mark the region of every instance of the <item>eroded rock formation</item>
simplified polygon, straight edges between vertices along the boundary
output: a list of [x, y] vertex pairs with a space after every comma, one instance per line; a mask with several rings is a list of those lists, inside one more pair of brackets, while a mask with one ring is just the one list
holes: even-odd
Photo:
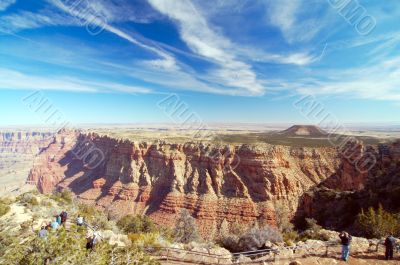
[[6, 193], [23, 185], [29, 172], [32, 167], [32, 163], [35, 156], [52, 141], [53, 137], [51, 133], [47, 132], [23, 131], [4, 131], [0, 133], [0, 194]]
[[[400, 211], [400, 142], [399, 140], [390, 144], [380, 145], [375, 148], [370, 147], [366, 148], [361, 145], [355, 145], [353, 148], [353, 155], [358, 156], [362, 153], [367, 153], [375, 159], [373, 167], [366, 171], [357, 169], [354, 165], [350, 163], [353, 159], [344, 160], [338, 172], [304, 194], [299, 207], [298, 215], [301, 217], [308, 217], [316, 219], [321, 225], [339, 230], [346, 229], [351, 229], [356, 219], [357, 214], [363, 209], [365, 210], [369, 207], [377, 207], [381, 205], [387, 210], [395, 213]], [[355, 230], [351, 231], [355, 233], [360, 232]]]
[[[203, 235], [212, 235], [225, 218], [229, 223], [238, 221], [245, 224], [250, 224], [256, 222], [275, 223], [275, 205], [280, 204], [294, 214], [298, 206], [299, 199], [308, 190], [340, 170], [342, 160], [336, 148], [296, 148], [267, 145], [253, 146], [245, 145], [218, 147], [211, 145], [190, 143], [182, 144], [171, 144], [163, 142], [148, 143], [144, 142], [140, 143], [100, 136], [93, 133], [85, 135], [77, 132], [63, 132], [59, 133], [53, 142], [36, 159], [28, 180], [36, 183], [41, 192], [48, 193], [58, 188], [69, 188], [84, 202], [91, 203], [108, 210], [113, 214], [120, 215], [131, 213], [146, 213], [158, 223], [173, 225], [176, 217], [182, 208], [188, 209], [197, 220]], [[103, 158], [100, 164], [96, 162]]]
[[[293, 215], [300, 210], [308, 216], [314, 216], [321, 211], [322, 206], [312, 191], [316, 187], [348, 193], [365, 190], [370, 180], [371, 175], [385, 164], [393, 167], [393, 157], [399, 157], [398, 145], [375, 147], [366, 147], [358, 142], [349, 142], [340, 147], [303, 148], [263, 144], [255, 146], [243, 145], [218, 147], [213, 145], [196, 143], [174, 144], [157, 141], [153, 143], [128, 141], [98, 135], [94, 133], [84, 134], [74, 131], [63, 131], [58, 134], [55, 139], [36, 159], [28, 180], [36, 183], [41, 192], [48, 193], [55, 189], [70, 188], [82, 202], [93, 204], [109, 211], [111, 215], [118, 216], [130, 213], [137, 214], [146, 213], [158, 223], [172, 226], [182, 208], [188, 209], [197, 220], [202, 234], [212, 236], [217, 230], [224, 219], [229, 223], [238, 222], [249, 225], [255, 222], [276, 224], [275, 210], [277, 205], [285, 208]], [[377, 158], [377, 164], [370, 170], [363, 171], [361, 158], [370, 153]]]

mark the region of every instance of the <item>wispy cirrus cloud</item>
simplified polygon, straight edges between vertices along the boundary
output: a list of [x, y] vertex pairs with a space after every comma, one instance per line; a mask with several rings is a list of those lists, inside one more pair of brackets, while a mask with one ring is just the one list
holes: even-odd
[[55, 10], [46, 9], [38, 13], [27, 11], [21, 11], [13, 14], [7, 15], [0, 17], [0, 31], [8, 33], [12, 33], [27, 29], [33, 29], [40, 28], [46, 26], [56, 26], [77, 25], [78, 21], [75, 19], [66, 15]]
[[278, 1], [270, 0], [266, 2], [267, 16], [266, 18], [269, 23], [279, 29], [287, 42], [291, 43], [300, 42], [307, 42], [313, 39], [320, 31], [324, 27], [325, 20], [321, 17], [311, 16], [313, 17], [306, 16], [307, 13], [312, 13], [312, 10], [320, 10], [321, 3], [314, 1], [309, 2], [302, 0], [282, 0]]
[[[367, 98], [396, 96], [397, 77], [393, 68], [384, 67], [384, 62], [390, 59], [389, 53], [395, 51], [400, 39], [397, 31], [364, 37], [337, 39], [328, 43], [325, 50], [321, 47], [315, 48], [316, 37], [323, 33], [328, 21], [323, 13], [315, 15], [316, 11], [308, 8], [319, 1], [289, 0], [244, 3], [236, 7], [231, 1], [219, 0], [216, 5], [199, 1], [182, 1], [150, 0], [139, 7], [136, 6], [137, 1], [115, 0], [79, 1], [77, 6], [70, 7], [67, 0], [47, 0], [47, 5], [35, 12], [23, 10], [0, 16], [0, 30], [14, 32], [44, 27], [71, 26], [81, 27], [91, 23], [137, 47], [146, 52], [145, 60], [140, 57], [130, 58], [126, 61], [114, 60], [110, 51], [105, 47], [104, 53], [109, 53], [111, 59], [97, 58], [98, 54], [85, 54], [79, 49], [66, 51], [75, 55], [66, 62], [56, 56], [49, 58], [49, 53], [43, 52], [44, 59], [52, 63], [56, 60], [77, 70], [94, 70], [112, 75], [117, 69], [119, 74], [142, 81], [150, 85], [155, 84], [164, 89], [185, 90], [232, 95], [260, 96], [271, 90], [290, 90], [302, 93], [306, 91], [324, 94], [349, 94]], [[225, 24], [215, 19], [222, 9], [226, 16], [240, 16], [249, 9], [260, 9], [264, 10], [268, 29], [279, 30], [284, 38], [277, 48], [269, 43], [269, 39], [260, 37], [260, 41], [242, 44], [232, 33], [224, 29]], [[369, 69], [369, 77], [357, 73], [368, 70], [365, 66], [357, 67], [348, 62], [346, 70], [329, 66], [320, 70], [312, 64], [331, 56], [336, 56], [367, 45], [374, 45], [364, 55], [364, 62], [373, 62], [382, 67]], [[126, 26], [128, 22], [141, 23], [151, 23], [155, 21], [173, 27], [183, 44], [178, 46], [142, 35], [130, 24]], [[384, 93], [381, 95], [373, 89], [371, 83], [377, 83]], [[249, 21], [248, 29], [253, 35], [252, 27], [257, 21]], [[86, 86], [81, 82], [75, 82], [82, 92]], [[331, 72], [341, 73], [341, 78], [334, 78]], [[89, 65], [98, 60], [103, 67]], [[286, 70], [276, 74], [273, 67]], [[296, 77], [286, 74], [296, 72]], [[207, 12], [209, 8], [214, 8], [213, 12]], [[353, 76], [345, 75], [348, 70]], [[120, 87], [120, 91], [130, 89]], [[61, 83], [59, 87], [67, 87]], [[374, 69], [380, 74], [373, 73]], [[320, 10], [318, 4], [315, 9]], [[205, 67], [198, 67], [197, 63]], [[325, 8], [329, 7], [325, 2]]]
[[263, 93], [265, 89], [261, 83], [257, 80], [257, 75], [252, 69], [251, 65], [238, 59], [236, 55], [232, 53], [232, 45], [230, 41], [220, 33], [216, 33], [211, 27], [208, 22], [194, 4], [189, 1], [179, 1], [181, 2], [158, 0], [150, 0], [151, 5], [163, 14], [167, 16], [177, 23], [181, 37], [192, 51], [200, 55], [213, 60], [218, 67], [209, 72], [210, 80], [217, 83], [243, 90], [255, 95]]
[[327, 95], [344, 95], [356, 98], [372, 99], [379, 100], [396, 101], [400, 101], [400, 56], [380, 61], [378, 64], [341, 70], [338, 69], [334, 71], [326, 72], [318, 72], [319, 74], [323, 73], [329, 76], [325, 81], [318, 77], [300, 80], [298, 82], [291, 85], [298, 92], [302, 94]]
[[[132, 66], [133, 76], [146, 81], [164, 85], [172, 88], [235, 95], [261, 95], [265, 92], [267, 82], [260, 80], [248, 61], [261, 62], [269, 62], [285, 64], [305, 65], [313, 62], [314, 57], [305, 53], [276, 54], [254, 49], [243, 49], [213, 29], [207, 20], [202, 14], [202, 10], [188, 1], [180, 3], [176, 8], [172, 2], [150, 1], [147, 9], [156, 8], [152, 11], [148, 11], [140, 14], [123, 0], [107, 1], [80, 1], [77, 5], [69, 6], [67, 2], [60, 0], [46, 0], [52, 4], [35, 13], [28, 11], [20, 11], [0, 18], [0, 30], [5, 31], [16, 32], [26, 29], [33, 29], [48, 26], [84, 26], [89, 23], [117, 36], [159, 57], [155, 59], [143, 61], [138, 61]], [[162, 13], [173, 19], [176, 23], [183, 39], [191, 50], [183, 51], [179, 49], [168, 49], [168, 45], [159, 45], [155, 42], [149, 41], [140, 35], [136, 36], [113, 25], [113, 23], [131, 21], [147, 23], [160, 16], [155, 10]], [[206, 74], [198, 73], [177, 59], [175, 52], [207, 61], [213, 65]], [[143, 73], [140, 77], [138, 73]]]
[[119, 83], [101, 82], [91, 80], [79, 79], [75, 77], [61, 76], [55, 76], [51, 77], [31, 74], [24, 73], [10, 69], [0, 68], [0, 89], [21, 89], [30, 90], [34, 89], [41, 90], [55, 90], [75, 92], [112, 92], [139, 93], [150, 93], [153, 91], [148, 88], [136, 86], [131, 86]]
[[0, 11], [3, 11], [7, 9], [7, 8], [17, 2], [15, 1], [17, 0], [3, 0], [1, 1], [0, 2]]
[[98, 2], [93, 6], [85, 6], [90, 2], [80, 2], [86, 4], [83, 6], [70, 6], [66, 4], [60, 0], [48, 0], [52, 3], [58, 8], [74, 17], [81, 19], [85, 21], [85, 25], [91, 24], [95, 26], [99, 27], [100, 30], [105, 30], [118, 36], [134, 44], [139, 46], [144, 49], [153, 52], [161, 57], [163, 59], [158, 59], [152, 62], [160, 66], [169, 69], [176, 69], [176, 63], [174, 57], [162, 50], [156, 47], [148, 45], [140, 41], [131, 35], [121, 30], [116, 27], [111, 25], [108, 20], [115, 18], [109, 12], [107, 16], [103, 17], [97, 12], [104, 12], [105, 8]]
[[[188, 25], [193, 21], [182, 21], [186, 27], [186, 34], [184, 40], [188, 40], [190, 44], [189, 47], [194, 47], [193, 52], [219, 66], [211, 70], [209, 76], [201, 75], [197, 75], [186, 65], [176, 60], [176, 57], [157, 46], [143, 42], [143, 38], [135, 38], [130, 34], [110, 24], [99, 20], [97, 16], [88, 13], [86, 8], [85, 10], [84, 17], [76, 6], [72, 9], [59, 0], [49, 0], [57, 7], [73, 16], [89, 21], [126, 40], [158, 55], [161, 58], [153, 60], [141, 61], [143, 66], [159, 71], [152, 76], [162, 76], [154, 82], [165, 81], [164, 85], [180, 88], [182, 88], [181, 82], [177, 79], [172, 85], [169, 78], [163, 78], [168, 75], [181, 78], [186, 81], [185, 89], [214, 93], [241, 94], [263, 94], [264, 88], [261, 83], [257, 81], [256, 74], [252, 70], [250, 65], [235, 58], [235, 56], [224, 51], [229, 44], [229, 40], [219, 37], [207, 26], [199, 31], [190, 31]], [[200, 15], [198, 10], [190, 4], [185, 6], [196, 16], [195, 27], [200, 27], [208, 22]], [[89, 8], [94, 10], [96, 14], [104, 9], [104, 7], [99, 8], [99, 2], [97, 5]], [[215, 37], [219, 39], [216, 43], [211, 43], [210, 47], [204, 47], [210, 41]], [[203, 37], [208, 38], [204, 41], [200, 41]], [[199, 33], [205, 35], [199, 36], [194, 36]], [[106, 17], [112, 17], [109, 13]], [[175, 14], [182, 18], [179, 13]]]

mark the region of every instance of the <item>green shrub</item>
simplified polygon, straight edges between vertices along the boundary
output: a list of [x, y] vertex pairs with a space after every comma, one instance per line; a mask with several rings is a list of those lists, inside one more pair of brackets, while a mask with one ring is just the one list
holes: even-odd
[[299, 236], [297, 232], [293, 230], [289, 232], [285, 232], [282, 234], [283, 240], [284, 241], [286, 245], [291, 246], [298, 240]]
[[[1, 253], [5, 253], [8, 248], [13, 244], [16, 243], [17, 239], [16, 233], [15, 231], [5, 230], [3, 226], [1, 227], [0, 228], [0, 258], [3, 254]], [[1, 261], [0, 263], [1, 265]]]
[[294, 226], [291, 222], [290, 213], [288, 208], [281, 204], [276, 204], [275, 207], [275, 213], [277, 224], [278, 229], [283, 233], [290, 233], [293, 231], [294, 227]]
[[305, 221], [305, 226], [306, 230], [299, 234], [297, 240], [301, 241], [305, 241], [311, 239], [316, 240], [327, 241], [330, 239], [328, 234], [324, 233], [321, 226], [317, 224], [317, 220], [310, 218], [306, 218]]
[[60, 192], [56, 192], [50, 196], [50, 198], [60, 203], [62, 203], [71, 204], [73, 200], [73, 196], [71, 191], [67, 189], [64, 189]]
[[162, 247], [161, 243], [162, 239], [160, 241], [160, 235], [157, 233], [130, 233], [129, 232], [128, 237], [132, 242], [134, 245], [142, 247], [150, 247], [155, 248]]
[[10, 208], [9, 203], [5, 200], [1, 199], [0, 202], [0, 217], [4, 215], [9, 212]]
[[4, 255], [0, 257], [0, 263], [5, 265], [26, 264], [43, 264], [47, 258], [48, 264], [92, 264], [97, 265], [120, 264], [145, 264], [152, 265], [158, 263], [145, 254], [141, 248], [135, 247], [116, 248], [110, 245], [106, 242], [98, 242], [92, 251], [87, 251], [85, 247], [86, 240], [84, 233], [70, 232], [64, 229], [59, 229], [58, 231], [49, 233], [47, 240], [44, 240], [35, 236], [30, 238], [22, 244], [17, 243], [8, 246], [8, 250]]
[[37, 199], [35, 194], [31, 192], [27, 192], [17, 197], [17, 200], [21, 203], [27, 206], [38, 206], [39, 204], [39, 203], [38, 199]]
[[45, 207], [52, 207], [53, 205], [51, 201], [47, 199], [42, 199], [40, 203], [40, 206]]
[[117, 226], [126, 233], [152, 233], [157, 232], [157, 228], [153, 221], [147, 216], [145, 215], [141, 216], [141, 215], [132, 216], [134, 215], [127, 215], [123, 217], [117, 222]]
[[91, 225], [97, 227], [98, 229], [109, 230], [113, 230], [113, 228], [112, 224], [108, 219], [104, 212], [97, 210], [95, 206], [94, 205], [80, 204], [78, 206], [79, 213], [78, 214], [82, 216], [86, 222], [87, 222]]
[[68, 203], [72, 203], [73, 197], [72, 192], [70, 190], [66, 189], [65, 189], [61, 191], [60, 196], [64, 201]]
[[79, 214], [83, 216], [86, 219], [99, 214], [99, 212], [95, 207], [94, 205], [82, 204], [78, 204]]
[[362, 211], [357, 217], [355, 224], [355, 228], [364, 236], [368, 238], [381, 238], [391, 233], [396, 235], [400, 235], [400, 222], [398, 216], [395, 215], [388, 212], [383, 209], [382, 205], [380, 205], [376, 211], [373, 207], [368, 208], [367, 212]]

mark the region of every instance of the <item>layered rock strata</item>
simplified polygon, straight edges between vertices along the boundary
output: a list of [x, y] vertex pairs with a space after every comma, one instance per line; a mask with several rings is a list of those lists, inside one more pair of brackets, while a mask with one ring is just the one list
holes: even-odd
[[[87, 134], [63, 131], [56, 138], [37, 158], [28, 180], [36, 183], [40, 191], [48, 193], [61, 188], [69, 188], [84, 202], [109, 210], [111, 215], [119, 216], [130, 213], [139, 214], [146, 213], [158, 223], [172, 226], [182, 208], [188, 209], [196, 219], [202, 234], [210, 236], [217, 231], [223, 220], [231, 224], [237, 222], [248, 224], [256, 222], [276, 224], [275, 210], [277, 205], [286, 209], [293, 215], [298, 208], [300, 198], [309, 190], [324, 181], [335, 183], [332, 179], [347, 179], [354, 175], [354, 164], [346, 165], [345, 159], [337, 147], [303, 148], [262, 144], [257, 146], [243, 145], [218, 147], [208, 144], [189, 143], [183, 144], [133, 142], [98, 135], [94, 133]], [[351, 188], [361, 188], [364, 177], [356, 175], [358, 179], [351, 182]]]

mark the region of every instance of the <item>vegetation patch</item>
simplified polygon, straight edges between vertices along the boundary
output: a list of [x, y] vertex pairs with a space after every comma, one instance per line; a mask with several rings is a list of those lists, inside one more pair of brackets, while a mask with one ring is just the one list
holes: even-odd
[[371, 207], [366, 211], [362, 210], [360, 214], [357, 216], [357, 220], [355, 224], [356, 229], [360, 231], [364, 235], [368, 238], [381, 238], [386, 236], [390, 234], [394, 234], [396, 236], [400, 236], [400, 220], [399, 215], [393, 214], [388, 212], [383, 209], [382, 205], [379, 205], [378, 210]]

